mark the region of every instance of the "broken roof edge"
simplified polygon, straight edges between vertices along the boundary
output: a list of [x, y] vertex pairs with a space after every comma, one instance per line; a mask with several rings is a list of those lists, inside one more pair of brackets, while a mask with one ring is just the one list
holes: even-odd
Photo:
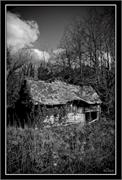
[[[77, 96], [76, 99], [71, 99], [73, 98], [69, 99], [65, 99], [64, 103], [63, 101], [52, 103], [51, 101], [50, 103], [45, 101], [45, 103], [43, 100], [36, 98], [32, 95], [31, 97], [32, 97], [34, 105], [35, 104], [41, 104], [53, 106], [54, 105], [67, 104], [68, 102], [72, 102], [76, 100], [77, 101], [82, 101], [90, 105], [101, 104], [102, 102], [99, 97], [99, 96], [98, 94], [98, 99], [94, 100], [95, 101], [88, 99], [82, 98], [79, 94], [75, 95]], [[38, 83], [44, 83], [46, 85], [52, 85], [58, 82], [59, 83], [61, 82], [61, 85], [63, 82], [63, 85], [70, 86], [68, 87], [73, 86], [76, 88], [80, 88], [78, 87], [82, 88], [80, 86], [76, 85], [69, 84], [65, 82], [64, 82], [57, 80], [59, 81], [55, 81], [51, 82], [51, 83], [40, 80], [37, 80], [29, 78], [25, 78], [26, 81], [29, 86], [31, 87], [32, 82], [36, 83], [37, 88], [39, 89], [38, 87]], [[92, 89], [94, 89], [93, 86]]]
[[52, 106], [61, 105], [65, 105], [67, 103], [75, 101], [82, 101], [90, 105], [101, 104], [102, 102], [101, 101], [97, 102], [95, 102], [87, 101], [79, 97], [79, 99], [71, 100], [68, 101], [64, 103], [61, 103], [49, 104], [43, 102], [42, 104], [40, 101], [35, 101], [33, 98], [33, 103], [36, 105], [41, 104], [47, 106]]

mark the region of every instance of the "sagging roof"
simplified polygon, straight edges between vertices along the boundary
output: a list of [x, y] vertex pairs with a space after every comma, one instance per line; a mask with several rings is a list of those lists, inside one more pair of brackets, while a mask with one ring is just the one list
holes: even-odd
[[34, 103], [35, 104], [42, 103], [40, 104], [49, 105], [54, 105], [65, 104], [68, 102], [70, 102], [76, 100], [80, 100], [85, 102], [89, 104], [100, 104], [101, 102], [101, 101], [98, 95], [95, 91], [91, 86], [83, 86], [82, 88], [79, 86], [68, 84], [64, 82], [60, 81], [56, 81], [51, 83], [49, 83], [42, 81], [37, 81], [28, 79], [27, 81], [26, 79], [28, 90], [29, 88], [30, 95]]

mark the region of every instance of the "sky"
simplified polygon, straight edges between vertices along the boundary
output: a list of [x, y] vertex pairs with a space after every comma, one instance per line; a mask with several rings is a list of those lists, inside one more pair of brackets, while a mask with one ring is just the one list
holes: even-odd
[[77, 16], [83, 16], [87, 8], [83, 7], [42, 7], [43, 6], [36, 7], [22, 7], [18, 6], [20, 7], [8, 7], [7, 9], [11, 12], [15, 14], [19, 14], [23, 20], [33, 20], [38, 24], [39, 28], [40, 35], [38, 39], [34, 44], [36, 48], [43, 49], [49, 49], [47, 50], [53, 49], [57, 49], [57, 47], [63, 34], [65, 28], [67, 24], [69, 24], [71, 20]]
[[7, 45], [9, 45], [13, 46], [14, 51], [15, 50], [28, 46], [32, 49], [34, 56], [35, 57], [43, 59], [44, 56], [47, 61], [50, 57], [50, 50], [53, 50], [54, 52], [58, 52], [57, 49], [66, 27], [71, 21], [77, 17], [84, 18], [82, 17], [87, 16], [87, 13], [89, 9], [89, 7], [81, 6], [49, 6], [7, 6], [7, 24]]
[[64, 6], [53, 7], [41, 6], [7, 6], [7, 44], [11, 45], [15, 48], [13, 49], [16, 50], [25, 46], [28, 45], [31, 47], [34, 54], [34, 57], [41, 58], [43, 59], [43, 56], [47, 61], [50, 57], [50, 53], [49, 53], [51, 50], [58, 53], [57, 49], [64, 32], [65, 28], [71, 21], [77, 17], [81, 17], [85, 15], [87, 7], [75, 6], [77, 7], [71, 6], [70, 7]]

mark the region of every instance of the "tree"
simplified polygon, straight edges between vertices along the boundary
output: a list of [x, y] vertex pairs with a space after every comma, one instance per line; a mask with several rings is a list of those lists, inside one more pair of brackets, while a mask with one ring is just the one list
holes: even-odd
[[63, 71], [66, 71], [62, 73], [66, 74], [65, 75], [64, 80], [65, 78], [69, 81], [67, 82], [73, 82], [73, 74], [72, 74], [75, 69], [79, 69], [81, 71], [79, 71], [81, 78], [80, 80], [82, 81], [83, 79], [83, 74], [82, 70], [83, 58], [82, 59], [83, 54], [83, 50], [82, 43], [83, 43], [82, 38], [82, 30], [81, 21], [75, 21], [73, 22], [67, 26], [64, 32], [64, 34], [61, 40], [60, 45], [59, 47], [63, 49], [64, 49], [64, 51], [60, 56], [60, 62], [62, 62], [63, 66]]
[[45, 63], [43, 67], [43, 63], [42, 65], [41, 63], [37, 70], [37, 75], [39, 80], [46, 80], [44, 81], [51, 79], [52, 75], [53, 74], [49, 71], [48, 66], [47, 67]]
[[15, 53], [13, 54], [11, 50], [11, 48], [7, 48], [7, 72], [6, 76], [7, 74], [7, 80], [12, 74], [12, 73], [16, 72], [22, 68], [23, 66], [24, 65], [28, 63], [28, 61], [29, 63], [31, 59], [31, 55], [30, 51], [25, 48], [19, 50]]
[[6, 72], [7, 73], [6, 76], [7, 94], [7, 114], [9, 118], [9, 112], [11, 115], [10, 114], [11, 118], [10, 120], [13, 121], [12, 119], [17, 119], [16, 108], [16, 103], [20, 97], [20, 94], [19, 94], [21, 87], [22, 84], [25, 76], [22, 69], [31, 59], [30, 53], [24, 49], [19, 50], [19, 51], [14, 54], [13, 55], [10, 48], [8, 48], [7, 51]]
[[73, 54], [73, 50], [72, 37], [72, 29], [73, 31], [72, 27], [68, 26], [70, 27], [67, 26], [65, 30], [62, 38], [60, 42], [59, 48], [66, 50], [64, 51], [62, 56], [59, 56], [62, 58], [64, 66], [67, 66], [69, 69], [69, 71], [72, 67]]
[[[81, 78], [77, 72], [77, 78], [78, 79], [74, 78], [73, 82], [78, 82], [79, 81], [83, 83], [91, 85], [94, 87], [100, 96], [104, 106], [104, 111], [109, 115], [111, 110], [114, 106], [115, 96], [114, 98], [115, 80], [115, 51], [114, 53], [115, 45], [115, 23], [114, 25], [115, 20], [114, 15], [115, 15], [114, 8], [112, 7], [100, 9], [96, 7], [91, 7], [88, 11], [87, 15], [84, 19], [76, 21], [67, 27], [64, 33], [63, 37], [61, 41], [60, 47], [66, 49], [66, 57], [63, 59], [66, 60], [69, 58], [69, 66], [71, 69], [74, 62], [78, 68], [75, 69], [75, 72], [80, 66], [80, 72]], [[67, 72], [72, 79], [73, 74], [67, 71]], [[87, 73], [88, 68], [90, 73]], [[63, 64], [66, 66], [66, 63]]]
[[[86, 21], [89, 32], [90, 37], [89, 40], [89, 44], [88, 48], [89, 52], [92, 56], [92, 60], [95, 66], [96, 72], [96, 81], [92, 81], [93, 86], [95, 87], [103, 102], [104, 112], [108, 114], [110, 117], [111, 111], [113, 115], [114, 115], [115, 91], [115, 68], [114, 63], [115, 56], [114, 58], [115, 52], [114, 54], [115, 46], [115, 30], [114, 17], [115, 13], [113, 8], [107, 8], [100, 14], [95, 8], [90, 14], [90, 16], [87, 22]], [[113, 63], [113, 68], [111, 68], [111, 67]], [[92, 22], [92, 18], [93, 16], [93, 20]]]

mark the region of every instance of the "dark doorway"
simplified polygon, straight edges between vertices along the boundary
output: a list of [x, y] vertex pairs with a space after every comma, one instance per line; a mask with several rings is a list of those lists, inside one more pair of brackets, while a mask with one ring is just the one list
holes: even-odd
[[97, 119], [97, 112], [91, 112], [91, 120], [93, 120]]
[[86, 122], [89, 122], [91, 119], [90, 112], [86, 112], [85, 114], [86, 118]]

